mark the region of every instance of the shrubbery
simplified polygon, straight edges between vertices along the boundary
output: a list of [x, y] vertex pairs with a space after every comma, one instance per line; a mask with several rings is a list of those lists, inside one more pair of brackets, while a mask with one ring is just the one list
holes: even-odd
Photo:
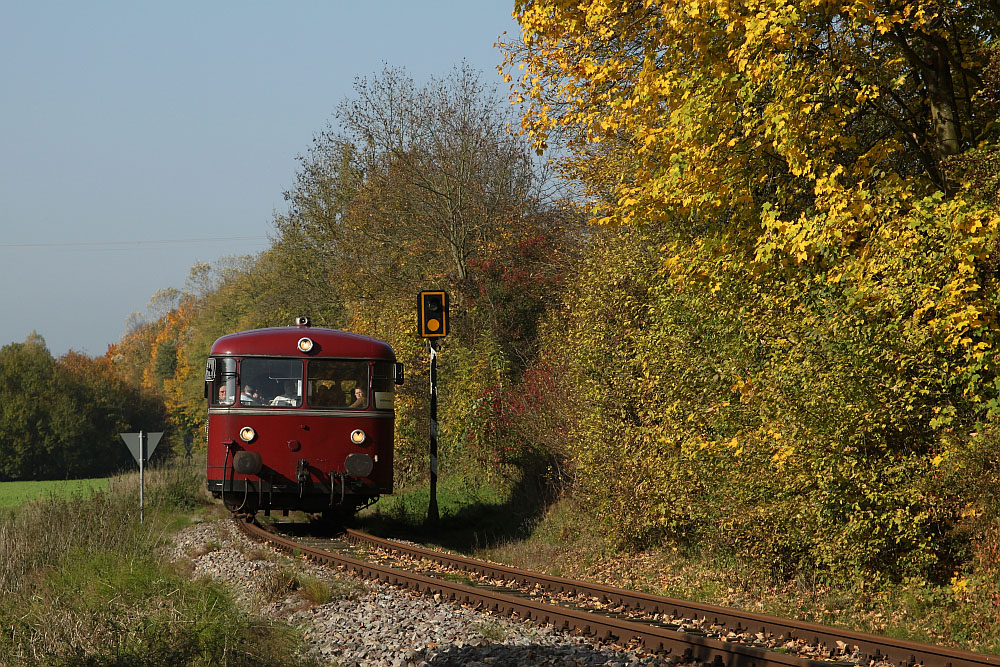
[[[736, 262], [726, 265], [720, 252], [692, 255], [681, 271], [657, 252], [663, 240], [609, 231], [595, 246], [570, 292], [566, 314], [549, 328], [547, 355], [566, 364], [565, 382], [581, 399], [568, 438], [579, 492], [594, 504], [621, 545], [655, 544], [663, 539], [696, 540], [761, 561], [780, 573], [813, 568], [837, 575], [948, 577], [967, 556], [968, 516], [985, 511], [998, 489], [997, 426], [991, 415], [992, 383], [947, 371], [971, 363], [968, 344], [942, 354], [943, 336], [925, 319], [890, 316], [890, 312], [915, 312], [915, 292], [934, 284], [924, 244], [914, 244], [913, 255], [883, 266], [879, 284], [903, 283], [903, 287], [856, 299], [857, 285], [841, 286], [799, 274], [751, 275]], [[924, 287], [907, 287], [904, 278], [919, 276]]]

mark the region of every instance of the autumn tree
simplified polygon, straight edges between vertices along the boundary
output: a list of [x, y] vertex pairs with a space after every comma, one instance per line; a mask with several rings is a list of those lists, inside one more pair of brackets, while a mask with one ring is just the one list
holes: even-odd
[[471, 279], [470, 261], [503, 234], [545, 206], [542, 197], [544, 184], [524, 142], [505, 130], [514, 118], [505, 111], [494, 90], [486, 87], [477, 74], [463, 64], [444, 79], [433, 79], [419, 90], [402, 69], [387, 68], [377, 77], [356, 80], [355, 95], [339, 105], [336, 115], [337, 125], [317, 136], [310, 154], [303, 158], [297, 188], [288, 194], [290, 213], [276, 220], [282, 240], [307, 253], [323, 255], [355, 293], [372, 296], [386, 285], [411, 287], [417, 276], [438, 275], [458, 285]]
[[[413, 334], [414, 300], [418, 290], [436, 287], [450, 290], [453, 321], [447, 356], [463, 370], [461, 401], [450, 403], [457, 415], [468, 413], [489, 387], [511, 383], [534, 352], [536, 323], [547, 303], [554, 303], [563, 268], [577, 242], [578, 218], [557, 205], [546, 189], [550, 182], [524, 139], [506, 130], [514, 118], [494, 90], [464, 64], [445, 77], [419, 86], [401, 69], [388, 68], [375, 77], [356, 80], [355, 93], [338, 107], [334, 124], [315, 138], [312, 149], [303, 159], [296, 187], [288, 193], [289, 211], [275, 219], [279, 235], [274, 248], [275, 261], [302, 268], [301, 279], [343, 305], [342, 326], [387, 339], [418, 377], [427, 368], [420, 340]], [[402, 453], [410, 437], [422, 443], [425, 428], [412, 420], [426, 396], [406, 386], [397, 412]]]
[[256, 258], [241, 256], [223, 257], [213, 264], [198, 263], [193, 266], [183, 288], [168, 288], [160, 290], [151, 297], [144, 312], [132, 314], [121, 340], [110, 346], [105, 360], [115, 376], [147, 398], [159, 401], [168, 410], [170, 425], [161, 447], [165, 450], [191, 440], [199, 442], [204, 430], [203, 370], [211, 344], [220, 336], [243, 329], [287, 323], [272, 308], [271, 295], [287, 286], [278, 279], [262, 279]]
[[[484, 85], [477, 74], [463, 66], [419, 89], [403, 70], [387, 68], [380, 76], [356, 81], [356, 95], [344, 101], [337, 110], [337, 125], [316, 137], [312, 151], [303, 159], [297, 187], [287, 194], [291, 210], [276, 220], [280, 236], [275, 247], [277, 255], [304, 266], [303, 279], [317, 286], [331, 286], [353, 309], [348, 318], [387, 306], [410, 312], [413, 295], [431, 283], [453, 289], [457, 317], [476, 317], [468, 302], [480, 297], [481, 268], [519, 244], [552, 243], [554, 252], [545, 258], [538, 252], [526, 270], [545, 274], [548, 266], [558, 265], [559, 249], [569, 242], [569, 218], [545, 198], [546, 180], [532, 159], [527, 143], [505, 131], [512, 118], [504, 109], [494, 90]], [[483, 329], [482, 322], [460, 330]]]
[[989, 500], [960, 486], [937, 487], [943, 479], [956, 480], [998, 412], [996, 255], [1000, 230], [996, 208], [974, 188], [987, 183], [985, 161], [962, 162], [963, 154], [988, 154], [996, 141], [996, 108], [989, 100], [988, 56], [998, 30], [994, 2], [693, 2], [536, 0], [515, 4], [523, 40], [504, 44], [514, 101], [529, 104], [521, 126], [537, 148], [564, 147], [563, 172], [583, 185], [594, 221], [609, 228], [596, 234], [548, 342], [587, 406], [570, 428], [579, 485], [624, 543], [689, 537], [765, 558], [777, 568], [805, 567], [887, 574], [948, 571], [963, 509]]

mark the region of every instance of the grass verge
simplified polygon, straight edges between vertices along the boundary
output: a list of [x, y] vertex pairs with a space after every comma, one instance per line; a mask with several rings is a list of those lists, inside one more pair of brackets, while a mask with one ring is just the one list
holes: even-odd
[[210, 581], [191, 581], [162, 558], [162, 549], [171, 531], [189, 522], [192, 510], [212, 511], [205, 504], [202, 469], [177, 463], [147, 471], [145, 523], [139, 524], [136, 474], [111, 479], [106, 489], [65, 497], [52, 496], [25, 504], [19, 511], [0, 518], [0, 624], [5, 628], [0, 643], [5, 665], [299, 665], [297, 635], [284, 625], [248, 616], [240, 610], [222, 586]]
[[0, 509], [13, 508], [34, 500], [50, 497], [74, 497], [101, 490], [107, 489], [109, 478], [94, 478], [92, 479], [37, 481], [20, 481], [0, 483]]
[[539, 504], [537, 491], [527, 491], [516, 474], [501, 483], [487, 484], [480, 479], [455, 475], [439, 478], [436, 497], [438, 508], [439, 522], [436, 528], [431, 528], [427, 522], [430, 499], [429, 488], [423, 484], [382, 499], [372, 507], [361, 512], [357, 518], [369, 532], [378, 535], [408, 536], [448, 548], [466, 552], [527, 537], [544, 508]]

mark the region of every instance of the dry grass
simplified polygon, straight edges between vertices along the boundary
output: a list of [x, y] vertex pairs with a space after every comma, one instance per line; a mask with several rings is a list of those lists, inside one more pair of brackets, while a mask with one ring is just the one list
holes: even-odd
[[267, 550], [261, 547], [251, 547], [245, 551], [244, 555], [250, 562], [261, 561], [267, 561], [274, 560], [275, 556], [273, 552]]
[[306, 600], [315, 605], [320, 605], [325, 604], [333, 599], [334, 595], [333, 590], [328, 582], [314, 576], [301, 574], [297, 576], [297, 585], [299, 594]]
[[257, 586], [262, 598], [265, 603], [276, 602], [282, 600], [296, 590], [297, 584], [296, 574], [286, 566], [275, 566], [262, 569], [256, 577]]
[[148, 471], [146, 478], [147, 501], [144, 524], [139, 521], [135, 474], [111, 479], [107, 490], [80, 497], [29, 502], [17, 513], [0, 517], [0, 624], [7, 630], [0, 635], [0, 653], [3, 665], [86, 664], [208, 665], [213, 664], [296, 664], [293, 635], [283, 626], [255, 620], [240, 612], [221, 587], [206, 581], [191, 582], [183, 564], [161, 561], [170, 528], [188, 522], [186, 516], [203, 502], [201, 470], [187, 465]]
[[486, 639], [491, 642], [498, 643], [503, 642], [506, 638], [507, 632], [505, 627], [496, 621], [492, 620], [488, 620], [472, 625], [469, 630], [476, 632]]
[[212, 552], [216, 551], [220, 548], [220, 544], [215, 541], [209, 541], [207, 542], [203, 542], [197, 545], [193, 545], [186, 550], [185, 553], [189, 558], [194, 559], [198, 558]]

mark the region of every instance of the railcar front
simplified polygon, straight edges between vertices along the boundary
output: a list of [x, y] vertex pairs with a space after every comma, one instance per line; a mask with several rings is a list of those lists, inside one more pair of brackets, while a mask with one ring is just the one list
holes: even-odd
[[299, 318], [296, 326], [251, 330], [220, 337], [212, 347], [204, 375], [209, 405], [207, 488], [233, 512], [253, 514], [260, 510], [298, 510], [342, 519], [393, 490], [394, 388], [402, 382], [402, 369], [389, 345], [377, 339], [341, 331], [309, 327], [308, 318]]

